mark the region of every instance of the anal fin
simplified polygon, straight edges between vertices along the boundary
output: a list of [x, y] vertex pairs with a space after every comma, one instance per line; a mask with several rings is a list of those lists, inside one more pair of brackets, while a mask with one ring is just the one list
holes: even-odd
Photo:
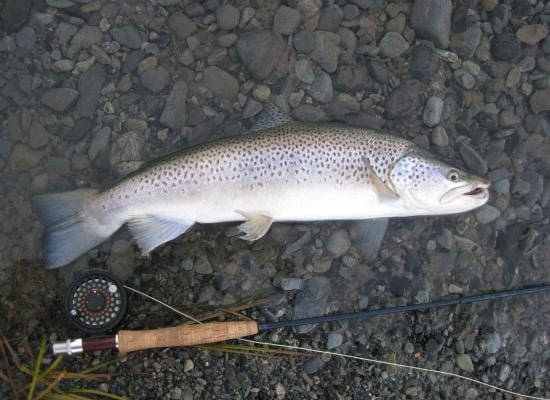
[[244, 234], [240, 238], [250, 241], [254, 241], [259, 239], [263, 237], [268, 231], [273, 221], [273, 219], [269, 216], [257, 213], [253, 213], [236, 210], [236, 212], [242, 215], [247, 220], [236, 227], [238, 230]]
[[176, 238], [188, 230], [194, 223], [193, 221], [175, 220], [171, 220], [161, 217], [153, 215], [142, 215], [132, 217], [128, 222], [128, 226], [130, 231], [134, 237], [142, 253], [146, 254], [162, 244]]

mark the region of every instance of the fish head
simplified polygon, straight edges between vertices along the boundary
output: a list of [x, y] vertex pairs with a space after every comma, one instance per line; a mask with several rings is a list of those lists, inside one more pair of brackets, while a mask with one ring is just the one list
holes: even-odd
[[424, 149], [414, 147], [410, 149], [394, 163], [388, 177], [393, 190], [398, 194], [406, 206], [416, 210], [420, 209], [424, 214], [453, 214], [468, 211], [481, 206], [488, 201], [490, 181], [486, 179], [449, 165]]

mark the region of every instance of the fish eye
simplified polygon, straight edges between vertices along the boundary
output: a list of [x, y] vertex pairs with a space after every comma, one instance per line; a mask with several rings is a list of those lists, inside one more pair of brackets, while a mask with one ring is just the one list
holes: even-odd
[[457, 182], [461, 179], [461, 175], [459, 171], [455, 170], [451, 170], [448, 174], [448, 179], [453, 182]]

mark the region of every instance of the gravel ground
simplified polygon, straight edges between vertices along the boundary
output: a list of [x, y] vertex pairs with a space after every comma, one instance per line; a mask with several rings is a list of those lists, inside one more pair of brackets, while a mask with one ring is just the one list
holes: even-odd
[[[550, 157], [550, 5], [541, 0], [422, 0], [395, 2], [376, 0], [205, 1], [167, 0], [88, 1], [84, 0], [5, 0], [0, 7], [0, 111], [3, 122], [0, 137], [0, 328], [17, 346], [27, 342], [36, 350], [40, 338], [65, 339], [79, 334], [64, 321], [62, 293], [75, 274], [92, 266], [108, 269], [130, 285], [190, 312], [198, 302], [213, 310], [253, 296], [270, 296], [270, 304], [247, 312], [259, 320], [280, 320], [312, 314], [342, 312], [438, 299], [450, 294], [470, 294], [545, 282], [550, 272]], [[151, 258], [141, 257], [125, 229], [68, 267], [46, 272], [39, 262], [41, 227], [29, 204], [32, 194], [89, 186], [105, 187], [144, 161], [187, 145], [245, 132], [268, 99], [300, 121], [333, 121], [386, 130], [410, 139], [451, 161], [488, 177], [493, 182], [490, 203], [474, 212], [456, 216], [347, 223], [276, 224], [265, 238], [253, 245], [226, 237], [227, 225], [201, 226], [154, 252]], [[256, 339], [348, 353], [458, 373], [523, 393], [550, 398], [550, 305], [547, 294], [526, 298], [267, 333]], [[138, 352], [122, 357], [107, 370], [120, 374], [111, 381], [94, 386], [136, 399], [399, 398], [461, 399], [512, 398], [470, 382], [327, 356], [294, 359], [245, 356], [188, 348]], [[134, 329], [167, 326], [181, 321], [174, 314], [132, 294], [130, 313], [122, 327]], [[85, 368], [114, 357], [106, 352], [79, 356], [65, 364], [72, 369]], [[9, 387], [0, 381], [0, 397], [9, 399]]]

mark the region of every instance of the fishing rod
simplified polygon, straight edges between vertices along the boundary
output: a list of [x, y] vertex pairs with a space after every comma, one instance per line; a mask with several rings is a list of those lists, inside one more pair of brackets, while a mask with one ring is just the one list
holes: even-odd
[[[214, 343], [251, 336], [269, 330], [315, 324], [369, 318], [377, 316], [423, 310], [502, 299], [506, 298], [550, 292], [550, 285], [536, 286], [469, 296], [463, 296], [423, 303], [323, 316], [264, 323], [253, 320], [203, 323], [147, 330], [122, 330], [112, 336], [82, 338], [53, 343], [53, 354], [72, 354], [100, 350], [117, 350], [124, 353], [140, 350]], [[111, 328], [122, 319], [121, 312], [126, 310], [124, 287], [116, 279], [102, 271], [92, 271], [73, 284], [67, 295], [66, 305], [70, 319], [76, 326], [88, 332], [98, 332]]]

